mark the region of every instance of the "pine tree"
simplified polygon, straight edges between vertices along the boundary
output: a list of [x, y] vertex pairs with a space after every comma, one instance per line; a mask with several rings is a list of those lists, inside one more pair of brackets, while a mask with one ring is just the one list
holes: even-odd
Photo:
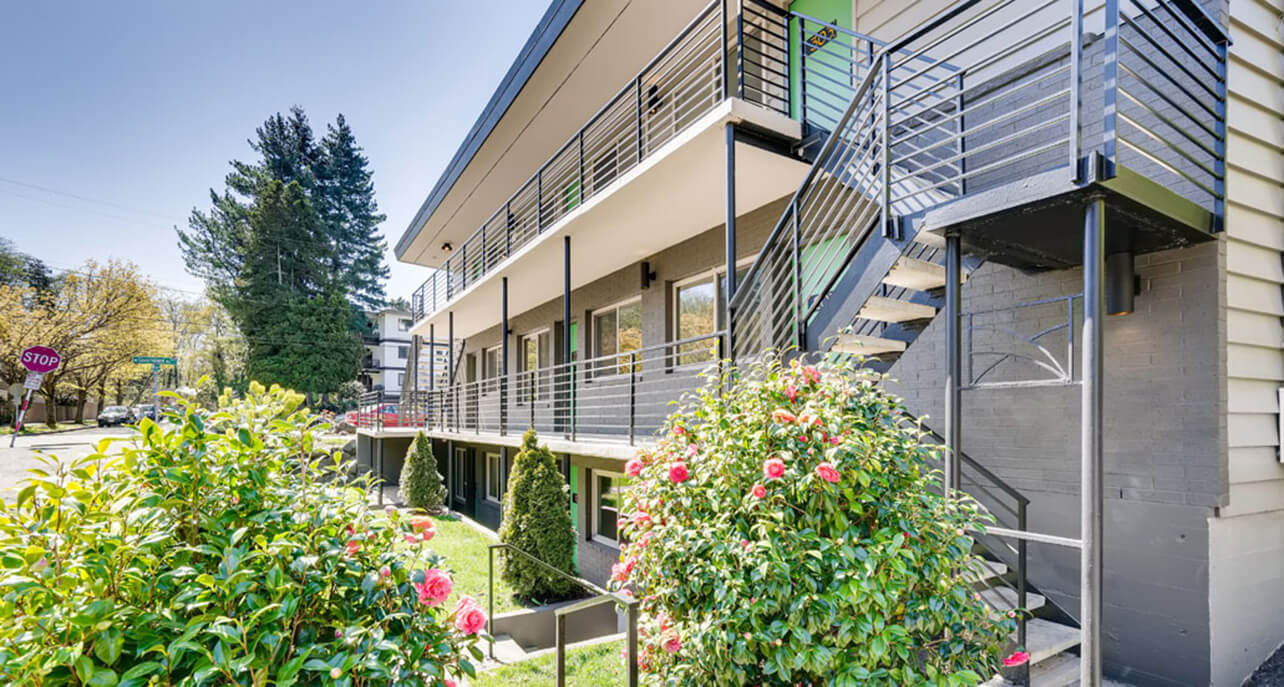
[[439, 473], [437, 461], [432, 451], [431, 442], [421, 430], [412, 442], [406, 455], [399, 481], [399, 493], [401, 501], [412, 508], [428, 511], [436, 510], [445, 502], [446, 492], [443, 476]]
[[340, 278], [349, 297], [358, 307], [377, 310], [385, 304], [384, 283], [390, 274], [384, 260], [386, 245], [377, 228], [387, 217], [378, 212], [368, 160], [358, 145], [344, 117], [340, 114], [321, 142], [322, 162], [318, 169], [318, 206], [333, 246], [330, 271]]
[[[531, 428], [523, 437], [521, 448], [515, 459], [503, 505], [504, 519], [499, 532], [500, 540], [557, 569], [573, 575], [576, 540], [569, 511], [569, 487], [558, 469], [552, 453], [545, 447], [538, 446], [536, 432]], [[567, 597], [575, 590], [574, 584], [519, 555], [505, 556], [503, 576], [520, 596], [545, 602]]]

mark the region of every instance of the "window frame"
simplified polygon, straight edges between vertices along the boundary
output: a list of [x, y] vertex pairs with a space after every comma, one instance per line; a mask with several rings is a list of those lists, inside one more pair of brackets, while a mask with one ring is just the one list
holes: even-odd
[[410, 353], [410, 345], [397, 345], [397, 358], [400, 360], [408, 360]]
[[[595, 364], [590, 372], [590, 377], [605, 376], [627, 373], [627, 369], [622, 369], [618, 360], [619, 356], [629, 351], [620, 351], [620, 325], [619, 310], [627, 306], [637, 304], [639, 309], [639, 315], [644, 317], [642, 310], [642, 296], [640, 293], [630, 297], [596, 309], [590, 312], [589, 319], [590, 326], [589, 341], [591, 348], [590, 359], [595, 360], [611, 355], [617, 356], [617, 364], [609, 366], [605, 366], [600, 363]], [[616, 312], [616, 350], [612, 353], [608, 354], [601, 352], [598, 348], [598, 320], [599, 316], [611, 311]], [[640, 350], [645, 347], [645, 341], [639, 341], [639, 348], [630, 350]], [[637, 369], [641, 369], [640, 361]]]
[[[481, 393], [488, 393], [499, 390], [499, 380], [503, 373], [502, 354], [503, 356], [502, 344], [487, 347], [483, 347], [481, 351], [480, 388]], [[489, 358], [492, 353], [494, 354], [495, 366], [493, 374], [489, 374], [488, 366]]]
[[[608, 470], [600, 470], [594, 469], [589, 472], [590, 520], [590, 539], [596, 542], [617, 549], [621, 547], [620, 539], [614, 539], [600, 534], [600, 513], [602, 509], [599, 505], [600, 490], [598, 480], [603, 477], [611, 479], [615, 488], [622, 494], [624, 487], [623, 481], [627, 479], [625, 475]], [[619, 510], [616, 508], [616, 518], [619, 519]]]
[[[484, 497], [487, 502], [498, 504], [502, 503], [503, 491], [503, 480], [502, 455], [498, 452], [488, 451], [484, 453], [484, 458], [486, 483]], [[491, 463], [492, 457], [496, 463], [494, 467], [497, 487], [497, 494], [492, 497], [491, 488], [492, 467]]]
[[398, 331], [402, 332], [406, 332], [410, 331], [413, 327], [413, 319], [409, 318], [398, 318]]
[[[671, 282], [668, 295], [671, 306], [671, 317], [670, 321], [671, 331], [669, 339], [670, 343], [681, 341], [680, 330], [680, 315], [678, 293], [681, 288], [711, 280], [714, 288], [714, 332], [726, 330], [726, 322], [721, 321], [726, 315], [724, 288], [723, 284], [726, 273], [726, 263], [710, 268], [675, 281]], [[753, 265], [754, 257], [745, 257], [735, 262], [735, 271], [739, 272], [743, 268]], [[702, 361], [694, 364], [703, 364], [708, 361]]]
[[452, 467], [455, 473], [452, 476], [453, 498], [463, 501], [467, 500], [465, 475], [464, 471], [467, 465], [469, 448], [463, 447], [456, 447], [454, 454], [455, 463]]
[[[551, 327], [541, 327], [517, 336], [518, 357], [517, 355], [518, 378], [516, 403], [520, 406], [532, 401], [538, 402], [547, 401], [550, 395], [549, 383], [553, 343]], [[527, 374], [533, 371], [525, 368], [526, 360], [525, 343], [530, 340], [535, 340], [536, 356], [535, 378], [531, 381], [526, 380]], [[546, 346], [540, 346], [540, 337], [545, 337]], [[533, 395], [527, 391], [533, 388]]]

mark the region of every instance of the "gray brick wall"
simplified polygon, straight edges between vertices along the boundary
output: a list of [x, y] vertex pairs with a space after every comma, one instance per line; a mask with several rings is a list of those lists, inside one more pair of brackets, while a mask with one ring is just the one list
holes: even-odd
[[[1226, 499], [1225, 429], [1219, 409], [1224, 407], [1224, 366], [1220, 352], [1217, 279], [1221, 242], [1137, 257], [1137, 272], [1144, 284], [1132, 316], [1108, 318], [1105, 327], [1105, 419], [1107, 523], [1106, 582], [1107, 661], [1135, 684], [1208, 684], [1208, 518]], [[1030, 528], [1071, 537], [1079, 535], [1079, 386], [1028, 389], [977, 389], [963, 392], [963, 450], [1030, 498]], [[937, 317], [890, 370], [892, 390], [935, 429], [943, 430], [944, 320]], [[988, 263], [971, 275], [963, 290], [963, 313], [983, 311], [1080, 292], [1080, 269], [1030, 274]], [[1031, 583], [1062, 607], [1078, 615], [1078, 553], [1036, 544], [1032, 549]], [[1054, 304], [977, 317], [977, 321], [1029, 335], [1065, 320], [1063, 306]], [[1010, 338], [979, 330], [972, 350], [1033, 354], [1035, 350]], [[1009, 381], [1027, 376], [1035, 368], [1020, 362], [1000, 365], [986, 381]], [[1062, 362], [1066, 358], [1065, 336], [1053, 337], [1047, 346]], [[1077, 303], [1075, 323], [1076, 338], [1083, 309]], [[977, 355], [972, 370], [983, 368]]]

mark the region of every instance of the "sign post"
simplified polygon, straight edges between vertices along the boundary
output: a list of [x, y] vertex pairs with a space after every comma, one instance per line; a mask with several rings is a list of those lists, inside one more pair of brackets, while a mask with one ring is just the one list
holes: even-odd
[[[25, 349], [20, 356], [20, 362], [29, 371], [23, 385], [26, 392], [18, 411], [10, 444], [11, 449], [15, 444], [16, 438], [21, 430], [26, 412], [29, 406], [32, 393], [40, 387], [44, 374], [57, 369], [61, 363], [61, 357], [54, 349], [42, 346], [36, 346]], [[46, 409], [53, 413], [56, 409]]]
[[153, 419], [159, 423], [160, 417], [159, 390], [159, 373], [163, 365], [177, 366], [177, 359], [173, 357], [143, 356], [134, 356], [132, 361], [136, 364], [150, 364], [152, 369], [153, 383]]

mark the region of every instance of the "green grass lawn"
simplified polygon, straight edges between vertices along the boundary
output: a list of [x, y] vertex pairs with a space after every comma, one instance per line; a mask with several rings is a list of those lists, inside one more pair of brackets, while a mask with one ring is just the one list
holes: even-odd
[[[566, 659], [568, 687], [607, 687], [626, 684], [626, 675], [624, 662], [620, 654], [623, 644], [622, 639], [569, 650]], [[473, 687], [500, 687], [543, 686], [552, 684], [555, 677], [555, 654], [550, 653], [534, 659], [496, 668], [479, 674], [476, 680], [469, 683]]]
[[[446, 567], [452, 571], [455, 584], [454, 592], [448, 603], [453, 607], [454, 601], [461, 595], [473, 596], [486, 610], [488, 591], [488, 546], [497, 541], [477, 531], [454, 516], [433, 516], [437, 533], [427, 546], [446, 558]], [[496, 589], [495, 614], [526, 608], [514, 596], [514, 591], [499, 577], [502, 555], [496, 554]]]
[[[24, 436], [31, 434], [39, 434], [56, 431], [87, 428], [93, 425], [87, 423], [83, 424], [62, 422], [53, 427], [49, 427], [44, 421], [30, 424], [24, 423], [21, 434]], [[0, 428], [0, 435], [11, 435], [13, 431], [12, 425]]]

